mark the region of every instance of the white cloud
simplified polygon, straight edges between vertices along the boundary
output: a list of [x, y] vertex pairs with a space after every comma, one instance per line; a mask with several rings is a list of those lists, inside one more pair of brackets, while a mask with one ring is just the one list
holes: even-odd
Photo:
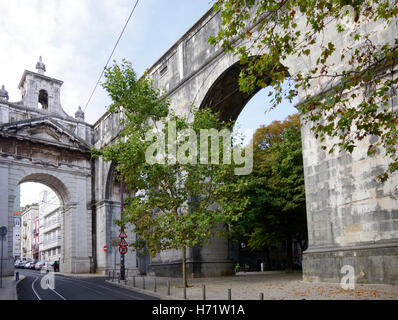
[[[17, 87], [24, 69], [36, 71], [34, 68], [39, 56], [43, 56], [43, 60], [46, 65], [46, 75], [62, 80], [64, 83], [62, 88], [61, 103], [64, 109], [68, 114], [73, 115], [79, 105], [84, 106], [114, 44], [117, 36], [125, 22], [131, 1], [124, 0], [110, 1], [106, 0], [94, 1], [60, 1], [17, 0], [0, 2], [0, 42], [4, 50], [0, 50], [0, 85], [5, 84], [10, 97], [10, 101], [21, 101], [21, 94]], [[95, 121], [105, 110], [101, 109], [88, 118], [90, 122]]]
[[[49, 192], [50, 194], [54, 194], [54, 191], [48, 187], [42, 184], [38, 183], [30, 182], [25, 182], [27, 183], [22, 183], [20, 186], [20, 196], [21, 208], [22, 208], [29, 204], [35, 203], [39, 203], [39, 201], [43, 199], [41, 199], [41, 193], [45, 190]], [[59, 198], [58, 201], [59, 203]]]

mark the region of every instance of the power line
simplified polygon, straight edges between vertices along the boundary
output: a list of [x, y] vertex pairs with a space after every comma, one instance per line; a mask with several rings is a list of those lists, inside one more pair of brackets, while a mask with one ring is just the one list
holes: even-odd
[[84, 109], [83, 108], [83, 112], [85, 111], [87, 107], [90, 102], [93, 95], [102, 77], [106, 68], [107, 68], [109, 62], [123, 34], [134, 12], [139, 1], [140, 0], [137, 0], [126, 22], [121, 32], [107, 61], [106, 64], [103, 69], [92, 92], [88, 100]]

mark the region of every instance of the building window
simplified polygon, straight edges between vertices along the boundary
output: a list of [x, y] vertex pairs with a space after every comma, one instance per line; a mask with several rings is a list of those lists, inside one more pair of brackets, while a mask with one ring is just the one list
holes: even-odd
[[38, 101], [40, 110], [41, 109], [48, 109], [48, 94], [46, 90], [40, 90], [39, 93]]

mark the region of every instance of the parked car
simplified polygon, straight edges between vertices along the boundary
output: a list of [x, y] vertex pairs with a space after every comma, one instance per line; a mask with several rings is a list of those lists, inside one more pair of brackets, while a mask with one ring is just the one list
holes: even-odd
[[27, 269], [34, 269], [35, 265], [38, 261], [39, 260], [33, 260], [31, 261], [30, 261], [26, 263], [24, 268]]
[[30, 267], [31, 261], [28, 261], [27, 263], [26, 261], [23, 267], [25, 269], [29, 269]]
[[44, 261], [40, 261], [35, 264], [35, 269], [38, 270], [42, 270], [42, 269], [46, 262]]
[[49, 261], [47, 262], [46, 262], [45, 266], [41, 267], [44, 269], [42, 270], [50, 271], [59, 272], [59, 261]]
[[40, 261], [38, 260], [34, 260], [31, 262], [30, 269], [36, 270], [35, 269], [35, 265]]
[[27, 262], [26, 260], [21, 260], [18, 264], [17, 268], [24, 268], [24, 267]]
[[18, 268], [18, 267], [21, 262], [21, 260], [17, 259], [14, 263], [14, 267], [17, 268]]

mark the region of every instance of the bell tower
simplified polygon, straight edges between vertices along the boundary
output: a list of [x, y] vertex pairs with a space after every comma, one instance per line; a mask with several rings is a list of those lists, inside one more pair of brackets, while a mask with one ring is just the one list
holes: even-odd
[[46, 69], [45, 65], [42, 60], [41, 55], [36, 65], [36, 72], [25, 70], [21, 79], [18, 88], [21, 90], [23, 106], [33, 109], [40, 109], [49, 113], [65, 116], [66, 114], [61, 106], [60, 99], [60, 89], [63, 83], [64, 82], [45, 75]]

